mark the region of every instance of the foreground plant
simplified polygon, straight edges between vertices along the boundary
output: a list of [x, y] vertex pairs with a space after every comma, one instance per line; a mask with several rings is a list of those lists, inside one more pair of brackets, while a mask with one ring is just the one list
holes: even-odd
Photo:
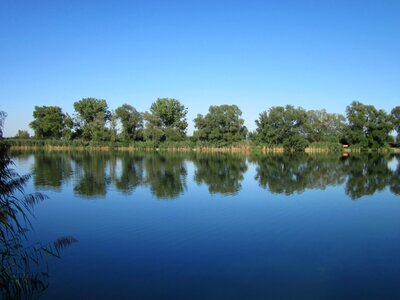
[[32, 246], [26, 246], [28, 241], [27, 233], [32, 227], [29, 219], [32, 217], [32, 210], [34, 205], [46, 198], [42, 193], [25, 194], [23, 188], [29, 179], [29, 175], [20, 176], [12, 169], [13, 163], [7, 153], [9, 146], [4, 142], [2, 132], [3, 124], [6, 114], [0, 111], [0, 291], [3, 299], [28, 299], [33, 298], [43, 292], [48, 286], [48, 269], [47, 260], [50, 256], [60, 258], [60, 250], [77, 241], [71, 237], [64, 237], [59, 239], [48, 245], [37, 244]]

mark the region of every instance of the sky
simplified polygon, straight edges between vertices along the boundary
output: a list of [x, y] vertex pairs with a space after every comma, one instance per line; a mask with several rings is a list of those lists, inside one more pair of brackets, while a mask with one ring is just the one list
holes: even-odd
[[253, 131], [259, 114], [273, 106], [290, 104], [308, 109], [325, 109], [330, 112], [345, 113], [345, 107], [355, 100], [389, 111], [400, 102], [400, 1], [322, 1], [240, 1], [230, 0], [174, 1], [90, 1], [0, 0], [0, 109], [8, 114], [4, 127], [4, 136], [14, 136], [19, 129], [31, 131], [29, 127], [35, 105], [56, 105], [62, 107], [63, 111], [73, 115], [73, 103], [85, 97], [105, 98], [110, 109], [115, 109], [123, 103], [129, 103], [140, 111], [146, 111], [158, 97], [176, 98], [188, 108], [189, 134], [193, 131], [193, 120], [198, 113], [205, 114], [210, 105], [237, 104], [242, 111], [246, 126]]

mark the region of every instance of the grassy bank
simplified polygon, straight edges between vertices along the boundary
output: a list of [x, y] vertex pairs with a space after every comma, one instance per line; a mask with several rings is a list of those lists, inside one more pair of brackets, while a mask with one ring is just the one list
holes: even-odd
[[[249, 142], [243, 142], [230, 145], [216, 145], [208, 143], [201, 143], [189, 141], [156, 143], [152, 142], [136, 142], [132, 143], [112, 142], [98, 142], [78, 140], [70, 141], [57, 140], [17, 139], [7, 139], [7, 143], [15, 150], [36, 150], [59, 151], [158, 151], [181, 152], [190, 152], [195, 151], [199, 152], [222, 153], [250, 153], [254, 152], [261, 153], [280, 153], [284, 152], [284, 148], [280, 146], [262, 145]], [[347, 152], [359, 152], [363, 150], [353, 147], [344, 150], [341, 144], [333, 143], [315, 143], [310, 145], [304, 151], [308, 153]], [[389, 151], [400, 152], [400, 148], [384, 148], [377, 151]]]

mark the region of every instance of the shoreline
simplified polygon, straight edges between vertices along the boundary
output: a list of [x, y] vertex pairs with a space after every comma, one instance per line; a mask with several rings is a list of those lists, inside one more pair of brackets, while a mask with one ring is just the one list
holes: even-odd
[[[40, 146], [24, 145], [10, 145], [10, 150], [17, 151], [58, 151], [62, 152], [79, 151], [104, 151], [137, 152], [182, 152], [186, 153], [190, 152], [209, 153], [237, 153], [248, 154], [256, 152], [257, 153], [267, 154], [274, 153], [285, 153], [283, 147], [251, 146], [250, 145], [242, 146], [212, 147], [146, 147], [124, 146], [75, 146], [71, 145], [65, 146], [41, 145]], [[373, 152], [396, 153], [400, 153], [400, 148], [367, 149], [350, 148], [339, 150], [326, 147], [309, 147], [299, 152], [310, 153], [349, 153], [353, 152], [358, 153]]]

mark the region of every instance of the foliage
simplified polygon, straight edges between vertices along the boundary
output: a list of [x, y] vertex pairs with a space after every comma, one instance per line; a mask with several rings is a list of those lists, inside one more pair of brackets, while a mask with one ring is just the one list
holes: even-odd
[[338, 143], [343, 136], [345, 125], [346, 120], [344, 116], [340, 114], [329, 113], [325, 110], [308, 110], [307, 113], [307, 139], [310, 143], [319, 142], [334, 142]]
[[28, 131], [24, 130], [18, 130], [17, 134], [16, 134], [15, 138], [20, 139], [29, 139], [30, 137], [30, 135]]
[[35, 109], [33, 113], [34, 120], [29, 124], [34, 131], [36, 138], [43, 139], [60, 139], [62, 136], [64, 125], [65, 116], [62, 111], [60, 107], [56, 106], [35, 106]]
[[177, 141], [184, 140], [186, 136], [186, 129], [188, 125], [186, 119], [187, 109], [178, 100], [171, 98], [159, 98], [150, 106], [150, 112], [145, 112], [144, 117], [146, 124], [144, 134], [145, 139], [158, 142], [163, 141]]
[[309, 130], [307, 122], [307, 114], [305, 110], [301, 108], [296, 108], [290, 105], [286, 105], [285, 107], [279, 106], [270, 108], [269, 111], [262, 112], [259, 118], [256, 122], [257, 127], [255, 137], [256, 141], [270, 145], [282, 145], [285, 151], [303, 151], [308, 144], [307, 133]]
[[375, 148], [382, 147], [388, 144], [389, 140], [389, 135], [393, 128], [391, 121], [391, 117], [384, 110], [377, 110], [373, 105], [365, 105], [360, 102], [354, 101], [346, 109], [348, 124], [345, 130], [345, 139], [351, 144], [356, 144], [363, 148]]
[[122, 131], [121, 136], [123, 141], [137, 141], [143, 139], [143, 115], [137, 111], [134, 107], [128, 104], [124, 104], [117, 108], [115, 112], [116, 117], [121, 121], [122, 127]]
[[397, 106], [392, 109], [391, 114], [392, 119], [393, 127], [397, 134], [397, 137], [396, 142], [399, 143], [400, 141], [400, 106]]
[[128, 146], [141, 149], [164, 148], [179, 148], [184, 144], [188, 147], [223, 147], [252, 142], [252, 148], [263, 147], [282, 148], [286, 151], [302, 151], [310, 145], [315, 148], [326, 148], [332, 146], [335, 150], [340, 148], [339, 144], [349, 144], [352, 149], [378, 149], [394, 145], [395, 141], [391, 134], [394, 129], [397, 133], [397, 144], [400, 139], [400, 106], [393, 108], [390, 115], [380, 109], [355, 101], [346, 107], [346, 117], [340, 114], [329, 113], [325, 110], [307, 110], [289, 105], [272, 107], [267, 111], [262, 112], [256, 122], [256, 131], [248, 133], [241, 115], [241, 110], [235, 105], [210, 106], [208, 113], [204, 116], [199, 114], [194, 120], [196, 130], [191, 138], [186, 136], [187, 122], [187, 108], [174, 98], [158, 98], [151, 106], [149, 112], [140, 113], [132, 105], [124, 104], [112, 112], [108, 108], [107, 101], [93, 98], [84, 98], [74, 103], [76, 113], [74, 117], [64, 114], [58, 106], [36, 106], [34, 113], [35, 120], [29, 125], [34, 128], [37, 139], [30, 140], [26, 132], [22, 131], [10, 142], [14, 145], [33, 146], [112, 147]]
[[219, 106], [210, 106], [209, 111], [205, 116], [199, 115], [194, 119], [195, 127], [198, 129], [193, 133], [193, 138], [198, 141], [205, 141], [217, 145], [226, 145], [245, 140], [247, 133], [247, 129], [244, 125], [244, 121], [241, 117], [242, 113], [240, 109], [235, 105], [221, 105]]
[[73, 128], [74, 130], [74, 121], [72, 117], [67, 113], [66, 112], [64, 119], [64, 127], [62, 133], [62, 135], [63, 139], [69, 141], [73, 139], [74, 137]]
[[76, 240], [70, 237], [61, 238], [46, 246], [39, 244], [29, 247], [23, 245], [27, 240], [27, 232], [31, 226], [29, 220], [32, 210], [34, 204], [44, 199], [43, 195], [39, 193], [31, 194], [24, 194], [23, 188], [30, 176], [19, 176], [11, 167], [13, 163], [7, 153], [8, 149], [8, 145], [3, 141], [2, 134], [3, 122], [6, 115], [0, 111], [0, 263], [0, 291], [3, 299], [27, 299], [39, 294], [48, 287], [47, 258], [49, 256], [59, 257], [61, 250]]
[[84, 98], [74, 103], [74, 108], [77, 114], [77, 135], [82, 138], [86, 140], [101, 141], [109, 140], [109, 132], [106, 127], [106, 122], [110, 120], [111, 116], [111, 112], [108, 110], [108, 106], [106, 100], [99, 99], [93, 98]]

